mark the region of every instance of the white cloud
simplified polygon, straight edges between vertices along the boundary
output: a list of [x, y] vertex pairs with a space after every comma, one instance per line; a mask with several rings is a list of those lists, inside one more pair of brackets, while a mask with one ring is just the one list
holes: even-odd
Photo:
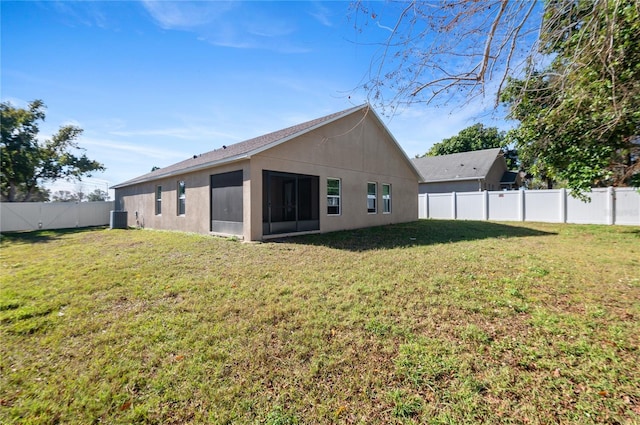
[[50, 3], [56, 12], [66, 17], [65, 21], [66, 25], [73, 27], [80, 25], [87, 27], [97, 27], [103, 29], [117, 29], [117, 23], [108, 19], [103, 9], [104, 5], [99, 2], [86, 1], [78, 2], [73, 2], [56, 0]]
[[503, 130], [511, 126], [500, 117], [492, 115], [493, 110], [486, 100], [478, 98], [461, 107], [429, 107], [419, 104], [414, 104], [401, 111], [396, 115], [390, 118], [383, 117], [383, 119], [409, 157], [426, 153], [432, 145], [457, 134], [462, 130], [478, 122]]
[[295, 32], [296, 30], [295, 26], [288, 22], [266, 15], [260, 16], [258, 15], [246, 20], [244, 25], [247, 33], [260, 37], [270, 38], [285, 37]]
[[[105, 149], [109, 151], [110, 156], [116, 158], [120, 161], [125, 160], [132, 162], [136, 161], [136, 156], [141, 156], [158, 160], [167, 161], [178, 161], [186, 158], [184, 151], [179, 151], [168, 149], [152, 147], [147, 144], [137, 144], [105, 139], [83, 138], [82, 145], [91, 148]], [[103, 160], [101, 156], [100, 160]]]
[[10, 103], [12, 107], [17, 108], [27, 108], [30, 101], [14, 97], [2, 97], [2, 102]]
[[82, 146], [86, 148], [88, 157], [99, 161], [106, 167], [105, 171], [94, 176], [109, 181], [110, 185], [122, 182], [151, 171], [153, 165], [162, 167], [188, 158], [189, 154], [183, 151], [169, 149], [147, 143], [135, 143], [99, 138], [83, 137]]
[[331, 16], [330, 10], [317, 1], [312, 3], [313, 10], [309, 14], [313, 17], [322, 25], [328, 27], [332, 27], [333, 25], [330, 18]]
[[211, 44], [215, 46], [239, 49], [260, 49], [289, 54], [307, 53], [309, 49], [300, 45], [295, 39], [289, 38], [299, 30], [295, 25], [257, 3], [253, 3], [250, 11], [243, 9], [241, 2], [212, 2], [208, 1], [196, 2], [172, 2], [143, 0], [143, 5], [156, 23], [162, 28], [168, 30], [182, 30], [195, 33], [197, 39]]
[[145, 9], [160, 26], [165, 29], [191, 29], [216, 22], [220, 17], [236, 6], [234, 2], [209, 2], [205, 1], [197, 2], [191, 2], [183, 1], [179, 2], [169, 1], [157, 1], [143, 0], [142, 3]]
[[125, 130], [111, 131], [110, 134], [122, 137], [144, 137], [157, 136], [177, 139], [202, 141], [204, 139], [211, 139], [238, 140], [236, 136], [228, 133], [220, 132], [204, 127], [177, 127], [173, 128], [158, 129], [142, 130]]
[[77, 127], [82, 128], [82, 124], [78, 121], [73, 119], [70, 119], [66, 120], [60, 125], [65, 126], [73, 126]]

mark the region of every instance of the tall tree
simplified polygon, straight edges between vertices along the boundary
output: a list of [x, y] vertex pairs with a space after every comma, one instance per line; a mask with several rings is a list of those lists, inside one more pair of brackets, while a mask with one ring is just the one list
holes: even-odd
[[84, 130], [72, 125], [61, 126], [51, 139], [42, 142], [38, 141], [39, 122], [45, 120], [45, 104], [40, 100], [34, 100], [24, 109], [15, 107], [8, 102], [0, 103], [0, 159], [2, 168], [0, 172], [0, 193], [2, 201], [29, 201], [38, 193], [42, 191], [41, 183], [65, 178], [79, 180], [84, 176], [90, 176], [92, 172], [106, 169], [101, 163], [90, 159], [84, 154], [74, 154], [74, 151], [82, 151], [76, 140]]
[[90, 202], [108, 201], [109, 199], [109, 195], [107, 191], [102, 190], [98, 188], [97, 187], [94, 191], [88, 194], [87, 199]]
[[362, 31], [377, 31], [382, 35], [380, 53], [372, 59], [370, 74], [363, 85], [372, 101], [383, 109], [419, 102], [433, 103], [462, 102], [487, 91], [495, 91], [496, 99], [506, 102], [513, 117], [521, 122], [521, 130], [511, 134], [518, 143], [523, 158], [548, 179], [563, 179], [576, 193], [598, 184], [640, 184], [636, 138], [640, 133], [640, 106], [640, 3], [636, 0], [546, 0], [542, 2], [511, 0], [457, 0], [443, 2], [413, 1], [398, 4], [356, 2], [356, 26]]
[[54, 192], [51, 196], [51, 202], [82, 202], [85, 197], [84, 193], [80, 192], [74, 192], [66, 190], [59, 190]]
[[[569, 3], [557, 0], [548, 2], [542, 38], [545, 53], [554, 54], [554, 59], [543, 70], [533, 69], [528, 78], [510, 80], [502, 97], [510, 109], [510, 116], [520, 122], [520, 126], [509, 134], [509, 138], [517, 144], [523, 159], [535, 174], [548, 180], [564, 180], [579, 198], [593, 186], [626, 185], [640, 186], [640, 145], [637, 138], [640, 133], [640, 3], [630, 0], [587, 1], [583, 0]], [[552, 19], [560, 7], [563, 13], [563, 19]], [[563, 37], [550, 36], [557, 33], [561, 27], [564, 31]]]
[[426, 154], [426, 156], [434, 156], [494, 148], [503, 147], [504, 136], [504, 132], [499, 131], [497, 127], [484, 127], [482, 123], [477, 123], [462, 130], [456, 135], [442, 140], [441, 142], [434, 144]]
[[481, 123], [477, 123], [462, 130], [456, 135], [445, 139], [433, 145], [423, 156], [434, 156], [488, 149], [495, 148], [502, 148], [503, 153], [507, 162], [507, 166], [511, 169], [517, 169], [519, 165], [517, 151], [509, 147], [506, 140], [504, 132], [495, 127], [486, 127]]
[[375, 2], [361, 0], [354, 3], [354, 25], [359, 32], [367, 31], [371, 39], [378, 37], [380, 48], [371, 60], [370, 73], [364, 78], [363, 87], [368, 93], [370, 101], [384, 111], [394, 110], [400, 105], [420, 102], [441, 104], [450, 101], [458, 101], [485, 94], [487, 89], [496, 87], [499, 94], [508, 75], [523, 64], [537, 59], [535, 45], [543, 10], [541, 2], [514, 0], [482, 0]]

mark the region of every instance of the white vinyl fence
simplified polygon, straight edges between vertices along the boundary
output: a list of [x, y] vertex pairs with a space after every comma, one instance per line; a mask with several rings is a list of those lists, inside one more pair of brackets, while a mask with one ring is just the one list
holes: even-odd
[[11, 202], [0, 202], [0, 232], [35, 230], [40, 229], [57, 229], [108, 225], [110, 221], [110, 211], [114, 209], [115, 202], [111, 201], [105, 202], [63, 202], [45, 203], [27, 202], [23, 203]]
[[640, 225], [640, 194], [634, 188], [610, 188], [594, 188], [589, 195], [591, 202], [583, 202], [570, 196], [570, 192], [564, 189], [552, 190], [522, 190], [518, 191], [430, 193], [419, 195], [419, 218], [475, 220], [546, 222], [592, 224]]

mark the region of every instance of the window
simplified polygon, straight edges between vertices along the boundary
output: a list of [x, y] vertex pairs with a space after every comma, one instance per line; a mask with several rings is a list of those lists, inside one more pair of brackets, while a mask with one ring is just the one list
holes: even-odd
[[391, 185], [389, 184], [382, 184], [382, 191], [383, 209], [383, 213], [387, 213], [385, 214], [391, 213]]
[[157, 186], [156, 189], [156, 195], [155, 210], [155, 214], [157, 215], [161, 215], [162, 209], [162, 186]]
[[370, 182], [366, 185], [368, 186], [367, 197], [367, 207], [368, 213], [377, 213], [377, 183]]
[[178, 200], [177, 204], [178, 204], [177, 214], [180, 215], [185, 215], [186, 205], [186, 191], [185, 182], [183, 181], [179, 181], [178, 184], [178, 190], [177, 192], [178, 196]]
[[327, 178], [327, 215], [341, 215], [341, 179]]

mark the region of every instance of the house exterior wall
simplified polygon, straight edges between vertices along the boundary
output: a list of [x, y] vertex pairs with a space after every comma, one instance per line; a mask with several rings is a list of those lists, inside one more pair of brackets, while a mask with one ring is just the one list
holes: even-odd
[[[261, 210], [252, 214], [252, 239], [262, 239], [262, 191], [261, 174], [263, 169], [320, 176], [320, 232], [325, 232], [412, 221], [417, 220], [418, 208], [417, 200], [418, 186], [418, 176], [414, 174], [405, 157], [398, 149], [386, 131], [372, 116], [366, 116], [363, 122], [361, 114], [353, 114], [326, 126], [322, 127], [254, 156], [251, 160], [252, 173], [251, 206]], [[327, 215], [327, 178], [341, 178], [342, 191], [341, 202], [341, 215]], [[378, 210], [376, 214], [367, 213], [367, 182], [378, 183], [377, 200]], [[382, 184], [391, 184], [391, 214], [382, 213]]]
[[[249, 166], [249, 161], [242, 161], [196, 172], [178, 175], [116, 189], [116, 209], [127, 211], [128, 225], [159, 229], [201, 233], [209, 233], [211, 216], [210, 209], [211, 196], [210, 191], [210, 176], [214, 174], [243, 169], [245, 180], [243, 186], [244, 201], [246, 206], [250, 188], [247, 178]], [[181, 180], [185, 182], [185, 215], [178, 215], [178, 184]], [[156, 215], [156, 190], [157, 186], [162, 186], [162, 210], [160, 215]], [[244, 218], [247, 219], [245, 206]]]
[[[203, 233], [210, 233], [211, 223], [211, 203], [210, 175], [243, 169], [243, 239], [248, 240], [263, 240], [262, 210], [263, 206], [263, 170], [319, 176], [320, 190], [320, 232], [327, 232], [418, 220], [418, 178], [409, 161], [372, 112], [363, 118], [362, 113], [354, 113], [254, 155], [249, 159], [203, 170], [116, 189], [116, 208], [128, 211], [128, 225], [152, 228]], [[327, 178], [337, 178], [341, 180], [341, 215], [327, 215]], [[377, 182], [377, 214], [367, 213], [367, 182]], [[186, 213], [178, 216], [178, 183], [184, 179], [186, 187]], [[391, 213], [383, 213], [382, 184], [391, 184]], [[162, 215], [155, 215], [155, 193], [158, 185], [162, 186]]]

